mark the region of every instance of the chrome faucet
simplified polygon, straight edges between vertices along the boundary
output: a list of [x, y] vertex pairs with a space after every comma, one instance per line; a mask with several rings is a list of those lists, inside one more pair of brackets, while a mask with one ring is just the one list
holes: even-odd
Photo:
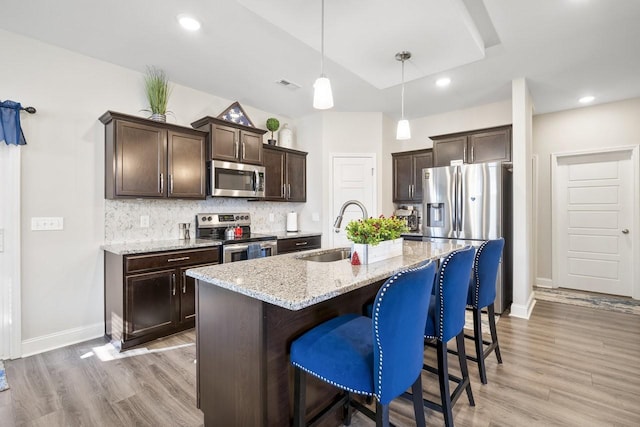
[[344, 213], [346, 209], [349, 205], [355, 205], [359, 207], [362, 211], [363, 215], [363, 219], [368, 219], [368, 214], [366, 208], [362, 203], [356, 200], [349, 200], [344, 203], [340, 209], [339, 213], [334, 223], [334, 229], [335, 233], [339, 233], [342, 220]]

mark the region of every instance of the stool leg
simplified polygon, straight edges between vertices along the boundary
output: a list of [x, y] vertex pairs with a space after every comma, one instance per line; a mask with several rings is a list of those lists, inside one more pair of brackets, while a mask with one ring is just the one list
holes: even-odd
[[480, 377], [482, 384], [487, 384], [486, 370], [485, 367], [484, 354], [482, 332], [481, 313], [481, 309], [474, 307], [472, 310], [473, 314], [474, 330], [474, 339], [477, 363]]
[[449, 380], [447, 358], [447, 350], [446, 343], [442, 343], [440, 340], [437, 340], [436, 351], [437, 351], [438, 373], [442, 406], [442, 410], [446, 427], [453, 427], [453, 423], [452, 406], [450, 396]]
[[305, 426], [306, 382], [306, 374], [300, 369], [296, 367], [294, 373], [294, 414], [293, 427], [301, 427]]
[[416, 427], [426, 427], [423, 402], [423, 393], [421, 377], [421, 372], [412, 386], [412, 391], [414, 410], [416, 422]]
[[376, 398], [376, 427], [390, 427], [389, 420], [389, 405], [382, 405]]
[[487, 307], [488, 312], [489, 324], [491, 333], [492, 341], [495, 345], [495, 353], [499, 364], [502, 364], [502, 360], [499, 346], [497, 333], [495, 319], [494, 302]]
[[344, 406], [344, 425], [346, 426], [350, 426], [353, 412], [352, 409], [351, 400], [351, 396], [349, 392], [347, 390], [346, 394], [347, 398], [346, 402]]
[[471, 406], [475, 406], [475, 404], [472, 392], [465, 351], [465, 342], [464, 331], [461, 331], [456, 337], [456, 341], [457, 345], [458, 355], [462, 377], [462, 380], [467, 382], [466, 391], [469, 402]]

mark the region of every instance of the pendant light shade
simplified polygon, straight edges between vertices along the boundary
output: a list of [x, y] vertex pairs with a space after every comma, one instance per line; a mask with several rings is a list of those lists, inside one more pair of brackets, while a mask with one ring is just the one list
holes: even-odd
[[321, 0], [322, 7], [321, 10], [321, 74], [314, 84], [314, 94], [313, 107], [317, 109], [329, 109], [333, 107], [333, 98], [330, 81], [329, 80], [324, 73], [324, 0]]
[[398, 121], [397, 127], [396, 140], [407, 140], [411, 138], [411, 135], [409, 121], [404, 118], [404, 89], [405, 91], [404, 82], [404, 62], [411, 58], [411, 53], [407, 51], [403, 51], [396, 54], [395, 59], [402, 62], [402, 80], [401, 103], [401, 120]]
[[411, 133], [410, 128], [409, 121], [405, 119], [402, 119], [398, 121], [396, 139], [399, 140], [407, 140], [411, 138]]
[[314, 92], [313, 107], [317, 109], [329, 109], [333, 107], [333, 99], [331, 85], [330, 81], [326, 76], [321, 76], [314, 82]]

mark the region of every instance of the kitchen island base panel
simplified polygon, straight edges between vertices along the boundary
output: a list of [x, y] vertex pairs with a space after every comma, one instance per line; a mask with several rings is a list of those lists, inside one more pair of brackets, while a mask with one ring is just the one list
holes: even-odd
[[[205, 426], [226, 425], [249, 426], [289, 426], [293, 415], [293, 370], [289, 361], [289, 353], [291, 342], [313, 327], [336, 316], [348, 313], [361, 313], [363, 306], [372, 301], [384, 280], [374, 283], [298, 311], [289, 310], [198, 280], [197, 285], [197, 370], [198, 406], [205, 415]], [[339, 390], [309, 375], [307, 381], [306, 419], [312, 417], [337, 396]], [[320, 425], [337, 426], [342, 419], [341, 410], [328, 417]]]

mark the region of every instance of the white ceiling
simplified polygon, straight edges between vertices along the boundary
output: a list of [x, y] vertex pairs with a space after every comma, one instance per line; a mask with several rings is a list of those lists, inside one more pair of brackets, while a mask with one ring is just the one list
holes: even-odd
[[[640, 96], [640, 0], [394, 0], [325, 0], [325, 72], [332, 82], [336, 111], [380, 111], [398, 118], [400, 107], [400, 65], [394, 58], [395, 53], [407, 49], [414, 54], [406, 66], [406, 117], [414, 118], [511, 98], [511, 79], [527, 77], [537, 114], [578, 107], [577, 99], [587, 93], [596, 96], [596, 104]], [[320, 0], [183, 0], [179, 1], [115, 0], [100, 3], [83, 0], [41, 0], [17, 1], [1, 0], [0, 29], [18, 33], [142, 72], [148, 64], [163, 67], [172, 81], [275, 113], [295, 117], [312, 113], [312, 84], [320, 72]], [[176, 14], [189, 13], [203, 22], [201, 31], [188, 34], [177, 25]], [[435, 87], [435, 79], [446, 75], [453, 81], [446, 89]], [[300, 89], [289, 89], [274, 83], [282, 78], [301, 85]], [[10, 59], [5, 58], [3, 66], [10, 66]]]

